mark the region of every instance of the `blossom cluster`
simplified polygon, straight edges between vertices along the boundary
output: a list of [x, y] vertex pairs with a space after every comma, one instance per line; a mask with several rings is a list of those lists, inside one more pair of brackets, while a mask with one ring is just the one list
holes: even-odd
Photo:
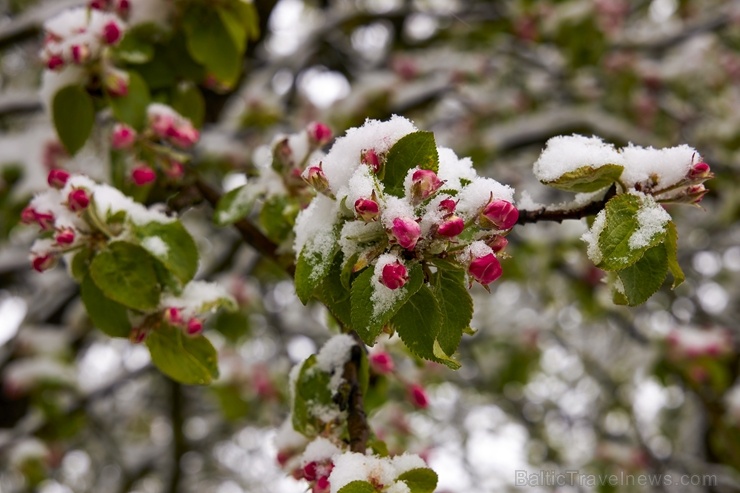
[[309, 206], [301, 212], [296, 221], [296, 238], [294, 248], [297, 254], [317, 256], [326, 263], [335, 243], [339, 243], [345, 262], [354, 261], [353, 271], [357, 271], [369, 265], [374, 265], [377, 300], [382, 304], [387, 297], [406, 284], [411, 263], [443, 258], [465, 266], [470, 279], [487, 286], [502, 274], [499, 256], [507, 244], [506, 235], [517, 222], [519, 212], [514, 205], [512, 189], [492, 179], [478, 176], [469, 158], [459, 159], [451, 149], [437, 147], [438, 163], [434, 170], [411, 164], [404, 180], [402, 194], [388, 194], [382, 177], [389, 173], [387, 160], [393, 146], [402, 138], [418, 131], [406, 118], [395, 116], [386, 122], [369, 120], [360, 128], [350, 129], [345, 136], [338, 138], [326, 156], [319, 162], [311, 163], [303, 173], [303, 177], [318, 193]]

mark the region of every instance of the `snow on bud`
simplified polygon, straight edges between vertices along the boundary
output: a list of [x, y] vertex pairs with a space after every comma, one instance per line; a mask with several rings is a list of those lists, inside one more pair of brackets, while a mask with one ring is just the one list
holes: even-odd
[[116, 69], [109, 69], [104, 76], [104, 86], [109, 94], [114, 97], [122, 97], [128, 95], [129, 83], [129, 75], [124, 71]]
[[391, 356], [387, 352], [383, 351], [379, 351], [370, 355], [369, 361], [372, 368], [376, 373], [381, 374], [388, 374], [394, 371], [394, 362]]
[[113, 148], [118, 150], [130, 148], [135, 142], [137, 135], [136, 131], [131, 127], [122, 123], [118, 123], [114, 126], [111, 138], [111, 144]]
[[460, 216], [453, 215], [448, 218], [444, 220], [442, 224], [440, 224], [437, 233], [442, 236], [450, 238], [454, 237], [460, 234], [463, 230], [465, 225], [464, 221]]
[[70, 228], [64, 228], [57, 232], [55, 239], [57, 244], [66, 246], [70, 245], [74, 242], [75, 238], [75, 231]]
[[62, 189], [65, 185], [71, 174], [65, 170], [56, 168], [50, 170], [47, 179], [48, 184], [52, 187], [58, 189]]
[[43, 254], [33, 254], [31, 260], [32, 268], [40, 273], [45, 271], [51, 268], [55, 265], [56, 261], [55, 257], [49, 253]]
[[688, 179], [693, 181], [700, 180], [711, 178], [712, 174], [710, 168], [708, 164], [704, 162], [700, 162], [693, 165], [689, 171], [687, 175]]
[[102, 36], [106, 44], [113, 45], [119, 42], [122, 37], [123, 32], [121, 26], [115, 21], [110, 21], [103, 26]]
[[186, 328], [187, 334], [193, 336], [197, 335], [201, 333], [203, 329], [203, 323], [199, 319], [195, 318], [191, 318], [188, 322]]
[[379, 216], [379, 205], [375, 200], [363, 198], [358, 198], [355, 202], [354, 206], [357, 216], [366, 222], [376, 221]]
[[378, 155], [374, 149], [368, 149], [362, 151], [361, 156], [361, 163], [368, 165], [373, 171], [376, 175], [379, 171], [381, 166], [380, 159]]
[[89, 206], [90, 198], [86, 190], [77, 188], [71, 191], [68, 195], [67, 201], [69, 209], [75, 212], [77, 212], [85, 209]]
[[427, 198], [436, 192], [441, 187], [443, 183], [433, 170], [419, 169], [412, 174], [411, 195], [412, 201], [419, 202]]
[[309, 139], [312, 145], [316, 147], [320, 147], [324, 145], [330, 141], [332, 137], [332, 132], [330, 128], [323, 123], [319, 122], [312, 122], [307, 128]]
[[64, 68], [65, 62], [62, 56], [58, 54], [53, 54], [47, 59], [46, 64], [46, 68], [53, 71], [59, 69]]
[[303, 175], [305, 181], [314, 188], [317, 192], [322, 193], [329, 191], [329, 184], [324, 172], [321, 164], [307, 168]]
[[449, 198], [442, 200], [439, 205], [439, 209], [445, 211], [450, 214], [454, 213], [457, 203], [453, 200]]
[[392, 290], [398, 289], [404, 286], [408, 280], [408, 272], [405, 266], [398, 261], [394, 263], [385, 265], [382, 270], [380, 278], [380, 283]]
[[492, 229], [506, 230], [511, 229], [518, 221], [519, 213], [515, 206], [506, 200], [496, 199], [498, 200], [491, 200], [484, 208], [479, 217], [481, 227]]
[[474, 280], [485, 286], [499, 278], [503, 272], [499, 261], [493, 253], [488, 253], [488, 254], [476, 257], [477, 258], [472, 259], [468, 267], [468, 272]]
[[396, 217], [392, 222], [391, 233], [400, 246], [408, 250], [413, 250], [421, 235], [421, 229], [418, 223], [412, 219], [408, 218]]
[[422, 409], [426, 409], [429, 404], [428, 397], [424, 389], [421, 385], [417, 384], [411, 384], [408, 389], [409, 398], [412, 404], [417, 408]]
[[142, 186], [150, 183], [156, 180], [157, 176], [155, 171], [150, 167], [144, 164], [141, 164], [132, 170], [131, 177], [134, 183], [138, 186]]

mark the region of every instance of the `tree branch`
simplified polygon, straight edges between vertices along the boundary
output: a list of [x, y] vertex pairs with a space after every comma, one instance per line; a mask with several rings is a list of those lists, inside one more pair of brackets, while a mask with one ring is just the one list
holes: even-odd
[[343, 377], [349, 386], [348, 405], [348, 417], [347, 422], [348, 428], [350, 449], [352, 452], [365, 453], [370, 435], [371, 431], [367, 419], [364, 407], [364, 400], [359, 380], [360, 368], [364, 346], [357, 333], [351, 330], [350, 335], [356, 340], [357, 344], [352, 347], [350, 359], [344, 366]]
[[165, 491], [169, 493], [176, 493], [180, 491], [181, 475], [182, 477], [181, 462], [182, 457], [187, 451], [187, 446], [183, 432], [184, 420], [184, 415], [183, 411], [184, 401], [183, 390], [182, 385], [174, 381], [168, 380], [170, 391], [170, 416], [173, 436], [171, 447], [172, 458], [171, 471], [167, 487]]
[[535, 210], [519, 210], [519, 217], [517, 224], [521, 225], [543, 221], [552, 221], [560, 223], [564, 220], [573, 219], [580, 219], [598, 214], [612, 197], [616, 195], [616, 187], [614, 184], [607, 192], [601, 200], [589, 203], [581, 207], [570, 209], [548, 209], [545, 207]]

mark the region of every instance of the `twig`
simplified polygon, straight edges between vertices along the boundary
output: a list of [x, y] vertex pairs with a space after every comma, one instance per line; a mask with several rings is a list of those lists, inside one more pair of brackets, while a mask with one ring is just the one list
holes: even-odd
[[176, 493], [180, 491], [181, 475], [182, 470], [180, 465], [182, 457], [187, 451], [187, 445], [183, 431], [184, 421], [184, 415], [183, 410], [184, 402], [183, 389], [181, 384], [170, 380], [168, 383], [171, 391], [170, 406], [170, 416], [173, 435], [171, 446], [172, 459], [171, 468], [171, 472], [168, 485], [165, 491], [169, 493]]
[[519, 217], [517, 224], [523, 225], [529, 223], [534, 223], [542, 221], [552, 221], [560, 223], [564, 220], [573, 219], [580, 219], [598, 214], [612, 197], [616, 195], [616, 186], [612, 186], [601, 200], [589, 203], [583, 206], [578, 208], [562, 210], [560, 209], [548, 209], [545, 207], [535, 210], [519, 210]]
[[350, 450], [354, 452], [365, 453], [370, 435], [370, 429], [364, 407], [364, 401], [359, 380], [359, 373], [364, 345], [355, 331], [349, 332], [356, 341], [358, 343], [352, 347], [349, 361], [344, 366], [343, 377], [349, 386], [348, 405], [348, 416], [347, 423], [348, 429]]

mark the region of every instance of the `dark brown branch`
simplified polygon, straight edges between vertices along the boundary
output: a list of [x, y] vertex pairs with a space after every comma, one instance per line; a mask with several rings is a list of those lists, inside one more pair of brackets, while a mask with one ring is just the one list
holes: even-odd
[[184, 414], [183, 410], [184, 402], [183, 390], [182, 385], [174, 381], [169, 380], [167, 383], [169, 384], [171, 393], [170, 406], [170, 414], [173, 437], [171, 445], [172, 460], [171, 471], [167, 488], [165, 491], [169, 493], [176, 493], [181, 490], [181, 479], [182, 475], [181, 462], [182, 457], [187, 451], [187, 444], [185, 438], [183, 429], [184, 425]]
[[348, 403], [348, 417], [347, 421], [348, 429], [350, 450], [353, 452], [365, 453], [370, 435], [370, 429], [364, 407], [364, 400], [359, 379], [361, 360], [364, 349], [364, 345], [355, 332], [349, 332], [358, 343], [352, 347], [350, 359], [344, 366], [343, 378], [349, 387]]
[[580, 219], [598, 214], [604, 208], [606, 204], [616, 193], [616, 186], [613, 185], [601, 200], [589, 203], [581, 207], [567, 210], [541, 208], [536, 210], [519, 210], [519, 217], [517, 224], [521, 225], [543, 221], [552, 221], [560, 223], [564, 220], [573, 219]]

